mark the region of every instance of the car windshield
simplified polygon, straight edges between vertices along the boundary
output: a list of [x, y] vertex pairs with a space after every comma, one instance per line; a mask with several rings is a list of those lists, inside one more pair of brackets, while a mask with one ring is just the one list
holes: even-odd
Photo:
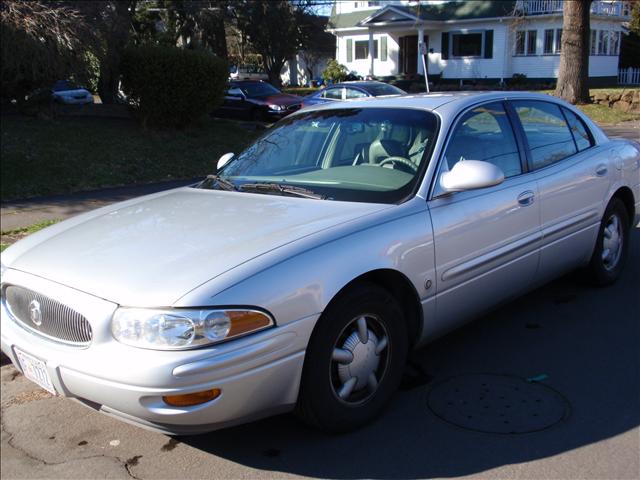
[[284, 120], [223, 167], [218, 176], [212, 176], [200, 184], [199, 188], [247, 191], [269, 194], [292, 195], [335, 200], [381, 203], [397, 203], [409, 197], [414, 191], [428, 163], [437, 132], [437, 120], [435, 115], [424, 110], [385, 108], [343, 108], [308, 112]]
[[271, 85], [267, 83], [261, 82], [257, 82], [253, 83], [248, 83], [238, 84], [233, 87], [241, 89], [245, 95], [249, 98], [255, 98], [264, 97], [280, 93], [281, 92]]
[[61, 80], [63, 81], [58, 81], [54, 84], [53, 89], [54, 92], [69, 91], [78, 89], [82, 88], [77, 85], [71, 82], [66, 80]]
[[404, 95], [406, 92], [394, 86], [387, 84], [372, 84], [365, 87], [370, 94], [374, 96], [399, 95]]

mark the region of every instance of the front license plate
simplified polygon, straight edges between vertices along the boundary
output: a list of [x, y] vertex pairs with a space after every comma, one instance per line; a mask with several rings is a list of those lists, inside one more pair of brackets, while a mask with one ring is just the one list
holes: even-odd
[[23, 372], [26, 378], [37, 384], [46, 390], [55, 395], [56, 393], [48, 373], [44, 362], [16, 348], [15, 347], [15, 352]]

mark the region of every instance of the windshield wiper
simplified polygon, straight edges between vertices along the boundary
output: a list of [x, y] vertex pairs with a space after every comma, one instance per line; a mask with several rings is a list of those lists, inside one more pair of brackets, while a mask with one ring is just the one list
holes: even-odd
[[238, 189], [235, 184], [217, 175], [207, 175], [205, 181], [210, 180], [208, 181], [215, 182], [222, 190], [233, 191], [237, 191]]
[[287, 194], [300, 197], [314, 199], [325, 199], [326, 197], [311, 190], [304, 188], [295, 186], [279, 184], [280, 183], [247, 183], [239, 186], [238, 188], [243, 191], [251, 191], [258, 192]]

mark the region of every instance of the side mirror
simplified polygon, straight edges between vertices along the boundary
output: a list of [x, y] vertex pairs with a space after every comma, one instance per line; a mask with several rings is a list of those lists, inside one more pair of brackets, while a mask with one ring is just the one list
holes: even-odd
[[224, 165], [225, 165], [233, 158], [235, 154], [230, 152], [225, 154], [220, 157], [217, 163], [217, 171], [220, 171]]
[[240, 88], [233, 88], [228, 90], [227, 95], [228, 96], [240, 99], [245, 99], [245, 95], [244, 94]]
[[456, 163], [450, 171], [442, 173], [440, 177], [440, 185], [444, 192], [448, 193], [489, 187], [497, 185], [504, 181], [504, 174], [501, 169], [494, 165], [485, 161], [469, 160], [461, 160]]

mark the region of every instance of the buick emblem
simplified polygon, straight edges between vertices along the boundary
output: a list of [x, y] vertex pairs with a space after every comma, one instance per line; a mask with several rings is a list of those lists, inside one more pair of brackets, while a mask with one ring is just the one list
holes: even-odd
[[40, 326], [42, 323], [42, 317], [40, 303], [36, 300], [32, 300], [29, 305], [29, 313], [30, 319], [35, 326]]

